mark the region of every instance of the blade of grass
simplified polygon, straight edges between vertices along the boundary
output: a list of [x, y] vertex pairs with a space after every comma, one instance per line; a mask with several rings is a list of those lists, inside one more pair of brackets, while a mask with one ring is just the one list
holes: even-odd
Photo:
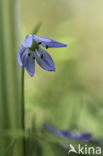
[[[21, 100], [21, 92], [19, 76], [17, 66], [17, 43], [19, 43], [19, 35], [18, 37], [19, 31], [18, 27], [19, 23], [18, 13], [19, 11], [19, 1], [17, 0], [8, 0], [10, 1], [4, 0], [0, 0], [0, 48], [0, 96], [0, 131], [8, 131], [18, 129], [22, 129], [23, 122], [22, 119]], [[4, 152], [8, 146], [10, 141], [13, 138], [10, 136], [6, 136], [6, 134], [4, 137], [0, 138], [0, 155], [3, 155]], [[17, 144], [13, 152], [13, 156], [20, 156], [18, 155], [24, 156], [24, 146], [23, 139], [24, 141], [23, 137]]]
[[3, 156], [10, 156], [14, 153], [13, 152], [16, 142], [16, 140], [12, 140], [6, 150], [6, 151]]
[[32, 33], [33, 34], [37, 34], [42, 24], [43, 23], [39, 22], [34, 29]]

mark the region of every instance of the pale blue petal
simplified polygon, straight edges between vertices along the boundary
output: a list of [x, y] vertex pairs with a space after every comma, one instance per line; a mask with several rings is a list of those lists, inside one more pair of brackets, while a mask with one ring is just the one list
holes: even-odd
[[32, 35], [32, 39], [34, 39], [37, 43], [41, 43], [42, 46], [48, 48], [53, 48], [66, 47], [67, 45], [63, 43], [57, 41], [46, 37], [39, 37], [35, 35]]
[[35, 52], [35, 57], [37, 62], [40, 66], [42, 68], [48, 71], [55, 71], [55, 65], [51, 57], [48, 53], [49, 52], [47, 52], [44, 50], [40, 48], [39, 47], [38, 51]]
[[35, 69], [35, 60], [31, 57], [33, 56], [28, 56], [27, 54], [23, 56], [23, 62], [25, 67], [27, 71], [31, 77], [34, 75]]
[[26, 48], [31, 48], [32, 46], [32, 35], [28, 35], [24, 38], [26, 39], [22, 42], [22, 46]]
[[23, 65], [22, 58], [23, 52], [24, 54], [26, 49], [23, 47], [19, 50], [18, 54], [17, 59], [18, 57], [18, 62], [21, 68]]

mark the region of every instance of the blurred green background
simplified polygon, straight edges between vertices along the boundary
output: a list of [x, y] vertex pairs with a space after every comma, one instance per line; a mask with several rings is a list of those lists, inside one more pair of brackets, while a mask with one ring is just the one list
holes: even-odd
[[56, 68], [56, 72], [48, 72], [43, 70], [36, 64], [35, 76], [32, 79], [25, 71], [25, 94], [26, 114], [26, 118], [27, 126], [32, 117], [35, 115], [37, 127], [41, 126], [45, 122], [50, 123], [60, 129], [66, 129], [75, 130], [81, 132], [87, 131], [92, 133], [96, 136], [103, 137], [103, 124], [102, 126], [103, 118], [103, 68], [103, 36], [103, 8], [102, 10], [103, 1], [93, 0], [89, 1], [89, 0], [82, 1], [82, 0], [44, 0], [30, 0], [21, 0], [21, 8], [22, 40], [23, 40], [26, 34], [29, 34], [38, 22], [42, 22], [41, 28], [38, 33], [39, 36], [46, 36], [54, 39], [68, 44], [68, 48], [54, 49], [48, 49], [55, 63]]
[[[36, 64], [35, 75], [34, 77], [30, 77], [25, 70], [24, 92], [25, 98], [25, 123], [29, 133], [27, 151], [36, 151], [33, 156], [45, 156], [49, 154], [50, 156], [61, 155], [59, 156], [67, 155], [67, 151], [63, 154], [63, 150], [59, 149], [56, 143], [54, 134], [54, 139], [50, 137], [46, 134], [46, 130], [43, 131], [43, 124], [48, 123], [61, 130], [67, 129], [77, 133], [91, 132], [95, 138], [102, 140], [103, 138], [103, 68], [102, 70], [103, 64], [103, 0], [98, 0], [48, 0], [0, 0], [0, 54], [0, 122], [1, 120], [0, 129], [0, 152], [3, 153], [7, 146], [6, 153], [10, 153], [7, 156], [11, 156], [11, 152], [14, 144], [10, 143], [10, 137], [18, 139], [22, 135], [20, 130], [19, 137], [17, 132], [21, 129], [24, 130], [23, 123], [23, 108], [21, 95], [22, 91], [21, 70], [17, 61], [17, 54], [18, 50], [21, 46], [21, 41], [23, 41], [26, 35], [31, 33], [37, 24], [41, 21], [41, 26], [37, 35], [48, 37], [61, 42], [65, 43], [69, 46], [65, 48], [56, 48], [48, 49], [48, 51], [54, 60], [56, 68], [56, 72], [48, 72], [42, 69]], [[13, 156], [24, 156], [24, 145], [25, 140], [20, 141], [22, 142], [17, 141], [16, 151]], [[68, 142], [63, 139], [62, 145], [65, 146]], [[32, 156], [31, 152], [26, 156]], [[9, 140], [6, 138], [9, 133]], [[72, 143], [71, 139], [69, 143]], [[7, 155], [0, 155], [5, 156]]]

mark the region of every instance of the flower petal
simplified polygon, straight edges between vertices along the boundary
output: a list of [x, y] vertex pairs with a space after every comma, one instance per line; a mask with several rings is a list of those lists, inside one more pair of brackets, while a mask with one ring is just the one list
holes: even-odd
[[31, 52], [29, 57], [27, 53], [23, 56], [22, 60], [23, 58], [23, 62], [25, 67], [27, 71], [31, 77], [34, 75], [35, 69], [35, 60], [34, 60], [32, 55]]
[[58, 136], [72, 139], [79, 141], [86, 142], [92, 142], [93, 143], [94, 142], [95, 143], [99, 141], [97, 140], [93, 138], [92, 139], [92, 134], [90, 133], [83, 133], [79, 135], [73, 132], [67, 130], [63, 130], [63, 131], [58, 130], [52, 126], [48, 124], [45, 123], [44, 126], [44, 128], [53, 133], [57, 135]]
[[45, 37], [39, 37], [35, 35], [32, 35], [32, 39], [33, 39], [38, 43], [42, 42], [41, 43], [41, 44], [43, 47], [50, 48], [55, 48], [62, 47], [66, 47], [67, 45], [52, 39]]
[[37, 62], [40, 66], [42, 68], [48, 71], [55, 71], [55, 66], [53, 61], [51, 57], [48, 53], [49, 52], [47, 52], [44, 50], [40, 48], [37, 50], [36, 49], [35, 56]]
[[71, 132], [72, 131], [65, 130], [60, 132], [63, 133], [61, 134], [65, 137], [75, 139], [77, 138], [77, 135], [76, 134]]
[[24, 38], [26, 39], [22, 42], [22, 46], [26, 48], [31, 48], [32, 46], [32, 35], [28, 35]]
[[18, 57], [18, 62], [21, 68], [23, 66], [22, 57], [23, 53], [25, 52], [25, 48], [23, 47], [19, 50], [18, 54], [17, 59]]
[[81, 134], [78, 138], [78, 140], [83, 141], [87, 141], [91, 139], [92, 135], [91, 133], [85, 133]]
[[53, 127], [48, 124], [44, 124], [43, 127], [53, 133], [57, 135], [58, 136], [63, 137], [63, 136], [60, 131]]

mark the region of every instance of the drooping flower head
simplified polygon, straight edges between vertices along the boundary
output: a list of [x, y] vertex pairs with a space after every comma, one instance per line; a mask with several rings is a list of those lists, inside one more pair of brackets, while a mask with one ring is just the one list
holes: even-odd
[[46, 37], [39, 37], [35, 35], [31, 35], [33, 34], [26, 36], [24, 41], [22, 42], [22, 46], [18, 53], [18, 62], [21, 68], [22, 66], [23, 68], [23, 64], [24, 65], [26, 69], [30, 76], [33, 76], [35, 72], [35, 60], [36, 60], [40, 67], [48, 71], [55, 71], [55, 65], [52, 58], [51, 57], [46, 50], [42, 49], [41, 46], [45, 47], [46, 49], [51, 48], [53, 48], [66, 47], [67, 45], [57, 41], [50, 39]]

